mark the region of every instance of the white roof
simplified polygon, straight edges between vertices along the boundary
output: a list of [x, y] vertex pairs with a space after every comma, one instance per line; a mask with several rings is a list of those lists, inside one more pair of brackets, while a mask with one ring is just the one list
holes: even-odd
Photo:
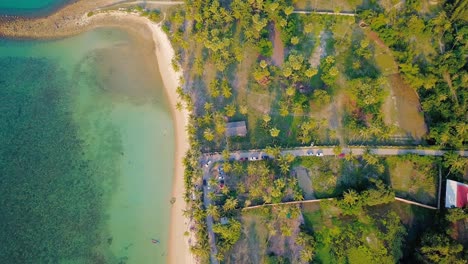
[[457, 201], [457, 187], [458, 183], [456, 181], [448, 180], [447, 179], [446, 190], [445, 207], [448, 208], [456, 207]]

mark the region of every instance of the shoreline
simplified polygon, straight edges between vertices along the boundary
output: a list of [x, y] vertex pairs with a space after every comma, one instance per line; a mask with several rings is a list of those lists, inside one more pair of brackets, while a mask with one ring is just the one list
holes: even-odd
[[[185, 107], [181, 110], [175, 109], [178, 101], [177, 89], [182, 73], [174, 71], [172, 64], [172, 59], [174, 55], [174, 50], [167, 35], [162, 29], [160, 23], [155, 23], [146, 18], [135, 14], [117, 11], [98, 13], [90, 17], [85, 13], [80, 17], [76, 15], [70, 20], [60, 20], [65, 23], [63, 27], [59, 27], [55, 30], [46, 25], [58, 25], [52, 18], [60, 15], [60, 11], [50, 17], [37, 19], [41, 21], [48, 20], [45, 24], [39, 23], [40, 30], [36, 30], [29, 24], [36, 20], [26, 19], [19, 19], [5, 24], [0, 19], [0, 37], [27, 39], [54, 39], [72, 36], [100, 27], [118, 27], [138, 31], [135, 26], [145, 26], [151, 31], [151, 36], [142, 36], [149, 38], [153, 41], [155, 56], [164, 86], [164, 92], [169, 102], [174, 124], [175, 137], [175, 147], [172, 189], [172, 196], [175, 200], [170, 209], [171, 213], [170, 219], [167, 263], [182, 264], [196, 263], [189, 247], [189, 236], [183, 235], [187, 231], [191, 232], [188, 227], [188, 220], [183, 214], [186, 205], [184, 199], [184, 170], [183, 159], [189, 148], [189, 139], [186, 129], [189, 119], [189, 114]], [[16, 30], [19, 23], [24, 31]]]
[[[189, 148], [189, 138], [185, 128], [187, 127], [189, 119], [189, 114], [185, 107], [181, 110], [177, 110], [176, 107], [178, 100], [177, 88], [180, 84], [179, 80], [182, 76], [182, 72], [175, 72], [172, 66], [172, 59], [175, 52], [169, 39], [159, 23], [155, 23], [144, 17], [129, 13], [115, 11], [110, 13], [100, 13], [88, 18], [82, 18], [89, 21], [94, 24], [91, 28], [110, 26], [125, 27], [132, 26], [127, 24], [124, 26], [121, 20], [143, 24], [150, 30], [156, 58], [161, 76], [164, 86], [165, 93], [169, 102], [174, 123], [175, 139], [174, 172], [173, 177], [172, 196], [176, 200], [171, 206], [171, 211], [169, 231], [168, 252], [167, 263], [182, 264], [196, 263], [190, 251], [188, 237], [183, 234], [190, 229], [187, 226], [188, 220], [182, 213], [185, 208], [184, 193], [184, 171], [183, 160], [185, 155]], [[96, 23], [92, 20], [99, 20], [101, 16], [108, 18], [112, 18], [109, 24]], [[114, 24], [116, 22], [120, 23]]]

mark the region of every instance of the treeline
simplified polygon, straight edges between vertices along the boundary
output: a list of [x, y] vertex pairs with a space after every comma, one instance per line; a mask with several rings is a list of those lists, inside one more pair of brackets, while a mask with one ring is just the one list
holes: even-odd
[[463, 148], [468, 140], [467, 109], [468, 95], [468, 79], [466, 55], [468, 51], [467, 41], [468, 34], [466, 1], [460, 0], [446, 2], [438, 13], [424, 16], [420, 13], [421, 1], [411, 0], [400, 7], [387, 10], [380, 9], [363, 11], [360, 16], [369, 24], [372, 30], [376, 31], [393, 52], [399, 63], [399, 69], [407, 83], [418, 92], [426, 119], [430, 129], [427, 139], [429, 143], [451, 148]]

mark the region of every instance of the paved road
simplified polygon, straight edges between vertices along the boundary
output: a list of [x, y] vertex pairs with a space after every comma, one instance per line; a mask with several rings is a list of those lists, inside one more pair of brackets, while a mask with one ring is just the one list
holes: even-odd
[[[217, 253], [217, 249], [215, 241], [215, 235], [213, 231], [213, 220], [212, 216], [207, 216], [206, 218], [208, 235], [209, 239], [210, 247], [210, 256], [211, 262], [209, 263], [215, 264], [219, 263], [218, 262], [216, 258]], [[203, 165], [203, 179], [207, 181], [207, 186], [203, 186], [204, 198], [204, 205], [206, 209], [211, 204], [211, 200], [209, 199], [208, 194], [208, 193], [213, 190], [208, 190], [208, 182], [211, 176], [210, 174], [211, 166], [207, 167]]]
[[344, 16], [355, 16], [355, 14], [354, 13], [340, 12], [336, 12], [318, 11], [304, 11], [296, 10], [292, 12], [294, 13], [301, 14], [312, 14], [327, 15]]
[[[425, 156], [442, 156], [448, 151], [427, 149], [410, 149], [388, 148], [371, 148], [369, 152], [376, 155], [385, 156], [396, 155], [415, 154]], [[320, 152], [324, 156], [335, 156], [333, 148], [329, 147], [300, 147], [281, 151], [282, 155], [289, 153], [295, 156], [306, 156], [315, 155]], [[252, 150], [250, 151], [242, 151], [232, 152], [230, 158], [237, 160], [244, 158], [248, 158], [255, 157], [260, 159], [263, 156], [273, 157], [268, 155], [262, 150]], [[342, 149], [345, 155], [362, 155], [366, 152], [366, 148], [354, 147]], [[222, 154], [205, 154], [202, 161], [203, 162], [210, 160], [214, 162], [223, 160]], [[468, 151], [454, 151], [464, 157], [468, 157]]]

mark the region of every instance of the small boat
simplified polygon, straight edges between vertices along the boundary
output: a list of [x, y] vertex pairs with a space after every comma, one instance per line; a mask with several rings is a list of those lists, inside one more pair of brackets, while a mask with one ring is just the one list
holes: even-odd
[[159, 240], [155, 239], [150, 240], [153, 242], [151, 243], [158, 244], [159, 242]]

